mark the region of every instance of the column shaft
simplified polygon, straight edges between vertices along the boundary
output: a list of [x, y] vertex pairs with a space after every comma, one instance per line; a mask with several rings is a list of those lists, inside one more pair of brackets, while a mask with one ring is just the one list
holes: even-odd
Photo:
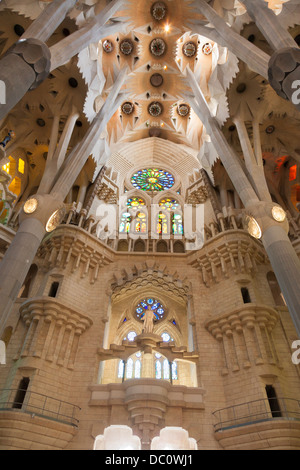
[[32, 218], [32, 219], [24, 220], [0, 264], [0, 280], [1, 284], [0, 293], [0, 337], [4, 329], [12, 306], [15, 301], [24, 282], [28, 271], [33, 261], [39, 246], [45, 233], [45, 229], [41, 222]]

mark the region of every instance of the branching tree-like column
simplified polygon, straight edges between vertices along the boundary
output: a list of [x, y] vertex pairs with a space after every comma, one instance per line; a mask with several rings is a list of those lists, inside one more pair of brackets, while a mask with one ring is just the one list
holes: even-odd
[[[297, 332], [300, 338], [300, 291], [299, 287], [300, 271], [300, 261], [288, 237], [289, 228], [285, 212], [279, 205], [272, 202], [269, 197], [265, 199], [265, 190], [262, 194], [258, 189], [254, 174], [250, 175], [255, 183], [254, 188], [245, 171], [242, 162], [228, 143], [217, 121], [212, 115], [202, 92], [191, 70], [187, 68], [188, 83], [193, 92], [194, 98], [189, 95], [185, 96], [202, 122], [231, 180], [245, 207], [245, 227], [251, 235], [262, 241], [282, 291]], [[251, 161], [248, 147], [246, 150], [247, 141], [240, 121], [240, 134], [246, 154], [245, 158], [247, 169], [252, 174], [251, 167], [255, 162], [251, 154]]]
[[226, 47], [235, 55], [244, 62], [247, 63], [252, 70], [258, 73], [264, 78], [268, 78], [268, 67], [270, 56], [233, 30], [217, 13], [205, 0], [195, 0], [194, 5], [195, 9], [206, 17], [208, 21], [199, 22], [198, 20], [193, 20], [190, 24], [192, 31], [205, 37], [207, 37], [224, 47]]
[[110, 24], [104, 25], [121, 7], [125, 0], [113, 0], [88, 24], [50, 48], [45, 43], [78, 0], [54, 0], [33, 23], [14, 46], [9, 49], [0, 61], [0, 81], [4, 82], [6, 90], [6, 104], [0, 105], [0, 121], [17, 104], [28, 91], [36, 88], [46, 79], [50, 72], [68, 61], [92, 42], [99, 42], [102, 38], [121, 31], [127, 27], [127, 23], [115, 21]]
[[0, 80], [4, 81], [6, 92], [6, 103], [0, 106], [0, 119], [2, 119], [25, 94], [28, 90], [36, 88], [49, 74], [51, 58], [49, 49], [45, 43], [64, 19], [68, 13], [76, 3], [77, 0], [54, 0], [41, 14], [32, 24], [16, 44], [9, 49], [0, 61]]
[[296, 89], [300, 87], [300, 50], [297, 44], [288, 31], [280, 24], [280, 18], [268, 6], [264, 0], [241, 0], [247, 9], [247, 11], [275, 52], [271, 57], [268, 68], [268, 76], [269, 82], [279, 96], [287, 100], [292, 101], [296, 108], [300, 110], [300, 105], [295, 99], [295, 95]]
[[4, 329], [12, 307], [25, 280], [27, 274], [43, 238], [47, 232], [51, 232], [59, 224], [64, 213], [64, 201], [73, 184], [93, 150], [105, 127], [124, 99], [124, 93], [120, 91], [127, 75], [127, 70], [125, 67], [119, 74], [104, 104], [90, 126], [84, 138], [70, 153], [63, 163], [58, 165], [56, 175], [51, 169], [47, 183], [48, 193], [39, 193], [31, 197], [26, 202], [20, 214], [20, 227], [0, 264], [0, 337]]

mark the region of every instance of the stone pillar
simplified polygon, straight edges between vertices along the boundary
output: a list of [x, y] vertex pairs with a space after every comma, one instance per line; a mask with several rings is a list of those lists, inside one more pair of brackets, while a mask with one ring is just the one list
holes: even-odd
[[247, 64], [254, 71], [267, 78], [268, 74], [268, 63], [270, 58], [267, 54], [251, 43], [245, 38], [233, 30], [233, 28], [228, 25], [224, 19], [220, 17], [214, 9], [209, 4], [206, 0], [197, 0], [195, 7], [199, 12], [203, 14], [214, 27], [207, 26], [203, 26], [198, 20], [192, 21], [191, 26], [192, 31], [209, 38], [221, 45], [227, 48], [240, 59]]
[[42, 240], [46, 232], [46, 224], [51, 215], [63, 205], [49, 196], [45, 195], [34, 198], [39, 204], [33, 214], [26, 214], [23, 209], [20, 218], [20, 225], [19, 229], [0, 264], [0, 337], [4, 329], [12, 306], [15, 301], [24, 282], [28, 271], [33, 261]]
[[[283, 218], [284, 211], [277, 204], [273, 203], [260, 202], [254, 206], [246, 208], [246, 212], [250, 217], [254, 218], [260, 229], [261, 233], [260, 237], [267, 253], [271, 264], [284, 297], [295, 326], [297, 332], [300, 338], [300, 291], [298, 282], [300, 278], [300, 261], [288, 237], [289, 226], [286, 215], [281, 222], [276, 220], [273, 214], [273, 208], [276, 207], [280, 209]], [[248, 230], [251, 235], [251, 231], [248, 224]]]
[[268, 6], [267, 2], [264, 0], [240, 0], [245, 6], [249, 15], [253, 20], [271, 46], [275, 51], [287, 47], [297, 47], [296, 43], [288, 31], [282, 26], [280, 22], [280, 18]]
[[51, 70], [53, 70], [69, 61], [74, 56], [87, 47], [91, 43], [98, 42], [103, 38], [107, 37], [116, 33], [119, 33], [127, 27], [127, 23], [123, 22], [112, 21], [111, 24], [105, 25], [106, 22], [111, 19], [114, 14], [123, 6], [125, 0], [112, 0], [96, 17], [90, 20], [88, 24], [53, 46], [51, 48]]
[[[261, 238], [282, 291], [297, 332], [300, 338], [300, 290], [296, 283], [300, 278], [300, 261], [287, 235], [289, 228], [286, 215], [280, 223], [273, 215], [272, 211], [275, 205], [282, 216], [283, 210], [273, 202], [261, 201], [256, 194], [242, 167], [242, 163], [237, 158], [224, 136], [217, 121], [211, 114], [205, 99], [199, 86], [195, 79], [194, 74], [189, 70], [187, 70], [190, 85], [195, 96], [195, 100], [189, 96], [185, 98], [189, 100], [195, 112], [201, 120], [211, 138], [211, 140], [235, 188], [245, 207], [245, 212], [248, 216], [248, 223], [257, 223], [256, 230], [256, 238]], [[245, 227], [251, 235], [251, 226]]]
[[0, 61], [0, 80], [4, 82], [6, 91], [6, 103], [0, 106], [0, 120], [5, 117], [10, 110], [18, 103], [28, 90], [36, 88], [48, 75], [50, 71], [50, 52], [45, 43], [55, 30], [61, 23], [70, 9], [74, 6], [77, 0], [54, 0], [31, 25], [18, 42], [8, 50], [4, 56]]
[[249, 14], [260, 30], [275, 52], [271, 57], [268, 68], [268, 79], [270, 84], [274, 89], [278, 95], [287, 100], [292, 101], [296, 108], [300, 110], [300, 101], [295, 95], [295, 90], [300, 88], [300, 50], [297, 44], [288, 31], [280, 24], [280, 19], [268, 6], [264, 0], [241, 0], [246, 7]]

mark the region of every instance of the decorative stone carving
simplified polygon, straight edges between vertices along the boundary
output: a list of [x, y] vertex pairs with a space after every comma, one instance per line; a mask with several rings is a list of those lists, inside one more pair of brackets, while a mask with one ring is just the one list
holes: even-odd
[[122, 112], [127, 115], [131, 115], [133, 113], [134, 109], [134, 105], [130, 102], [125, 102], [121, 107]]
[[177, 111], [178, 115], [182, 117], [186, 117], [190, 112], [190, 108], [189, 106], [185, 104], [182, 104], [177, 107]]
[[151, 13], [154, 19], [158, 21], [160, 21], [166, 17], [167, 12], [167, 8], [164, 2], [156, 2], [152, 5], [151, 9]]
[[133, 51], [134, 47], [133, 42], [129, 39], [124, 39], [120, 44], [120, 50], [122, 54], [126, 55], [126, 56], [131, 54]]
[[183, 46], [183, 50], [182, 48], [183, 53], [186, 57], [190, 58], [195, 56], [197, 51], [197, 45], [192, 41], [187, 41]]
[[106, 53], [110, 53], [114, 50], [114, 46], [112, 42], [113, 41], [107, 40], [106, 39], [103, 43], [103, 49]]
[[36, 78], [34, 82], [30, 88], [32, 90], [36, 88], [46, 79], [50, 72], [51, 62], [51, 55], [49, 49], [46, 44], [39, 40], [28, 38], [30, 39], [20, 40], [15, 44], [7, 51], [6, 55], [11, 54], [15, 54], [22, 58], [35, 72]]
[[149, 114], [154, 117], [157, 117], [161, 115], [163, 111], [163, 106], [158, 102], [153, 102], [149, 105], [148, 110]]
[[157, 57], [159, 57], [163, 56], [166, 51], [166, 45], [165, 41], [161, 38], [156, 38], [152, 40], [150, 44], [150, 50], [153, 55]]
[[150, 82], [152, 86], [157, 87], [161, 86], [163, 83], [163, 78], [161, 74], [157, 73], [154, 73], [150, 78]]
[[202, 50], [203, 54], [208, 55], [210, 55], [212, 53], [213, 47], [211, 43], [207, 43], [203, 45]]

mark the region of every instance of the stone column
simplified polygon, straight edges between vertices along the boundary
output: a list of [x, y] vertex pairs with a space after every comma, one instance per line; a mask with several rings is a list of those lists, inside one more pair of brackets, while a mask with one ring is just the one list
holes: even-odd
[[246, 8], [249, 15], [253, 20], [273, 49], [276, 50], [287, 47], [297, 47], [296, 43], [288, 31], [282, 26], [280, 22], [280, 18], [268, 6], [267, 2], [264, 0], [241, 0], [241, 4], [242, 2]]
[[54, 0], [41, 14], [32, 24], [17, 43], [9, 49], [0, 61], [0, 80], [4, 82], [6, 93], [6, 103], [0, 106], [0, 119], [4, 118], [11, 109], [18, 103], [28, 90], [36, 88], [48, 75], [50, 71], [50, 52], [45, 42], [51, 35], [64, 19], [69, 10], [74, 6], [77, 0]]
[[16, 299], [42, 240], [46, 232], [47, 223], [52, 215], [54, 224], [49, 231], [53, 230], [60, 222], [60, 214], [64, 207], [63, 202], [92, 151], [106, 125], [124, 99], [124, 95], [119, 93], [127, 74], [127, 67], [119, 74], [105, 103], [91, 125], [86, 135], [82, 141], [68, 157], [68, 161], [64, 166], [51, 194], [37, 194], [30, 198], [35, 204], [35, 209], [30, 208], [30, 212], [24, 212], [25, 206], [21, 212], [20, 219], [20, 227], [9, 248], [0, 264], [0, 337], [8, 318], [12, 306]]
[[61, 206], [60, 202], [50, 197], [41, 196], [38, 201], [38, 207], [35, 214], [31, 215], [26, 215], [22, 210], [19, 229], [0, 264], [0, 337], [4, 328], [12, 306], [16, 299], [42, 240], [46, 232], [45, 228], [47, 221], [54, 212]]
[[299, 111], [300, 109], [300, 101], [298, 98], [299, 93], [295, 96], [295, 91], [300, 88], [300, 50], [297, 44], [288, 31], [280, 24], [280, 19], [268, 6], [264, 0], [241, 0], [247, 9], [248, 13], [255, 22], [258, 27], [275, 52], [271, 57], [268, 68], [268, 79], [270, 84], [279, 96], [292, 102]]
[[[261, 201], [256, 194], [239, 161], [224, 136], [217, 121], [211, 114], [209, 108], [193, 73], [187, 68], [188, 82], [192, 89], [195, 99], [187, 94], [186, 98], [190, 103], [196, 113], [203, 123], [220, 158], [235, 188], [245, 207], [246, 220], [245, 227], [251, 235], [261, 239], [268, 255], [275, 274], [285, 299], [297, 332], [300, 338], [300, 292], [298, 281], [300, 278], [300, 261], [288, 237], [288, 222], [283, 210], [275, 203], [267, 201]], [[275, 206], [279, 210], [282, 220], [278, 221], [272, 211]], [[254, 235], [250, 225], [256, 224], [256, 234]]]
[[210, 39], [227, 48], [240, 59], [244, 62], [248, 64], [251, 69], [266, 78], [268, 77], [268, 63], [270, 58], [267, 54], [236, 32], [217, 13], [209, 4], [206, 0], [197, 0], [195, 7], [199, 12], [203, 14], [214, 27], [204, 26], [197, 20], [191, 22], [192, 31]]
[[111, 19], [116, 12], [123, 6], [125, 0], [113, 0], [94, 18], [85, 26], [84, 26], [50, 48], [51, 54], [51, 70], [53, 70], [69, 61], [74, 56], [87, 47], [90, 43], [94, 43], [98, 42], [102, 39], [111, 35], [122, 32], [128, 26], [125, 22], [112, 21], [110, 25], [105, 25], [106, 22]]

